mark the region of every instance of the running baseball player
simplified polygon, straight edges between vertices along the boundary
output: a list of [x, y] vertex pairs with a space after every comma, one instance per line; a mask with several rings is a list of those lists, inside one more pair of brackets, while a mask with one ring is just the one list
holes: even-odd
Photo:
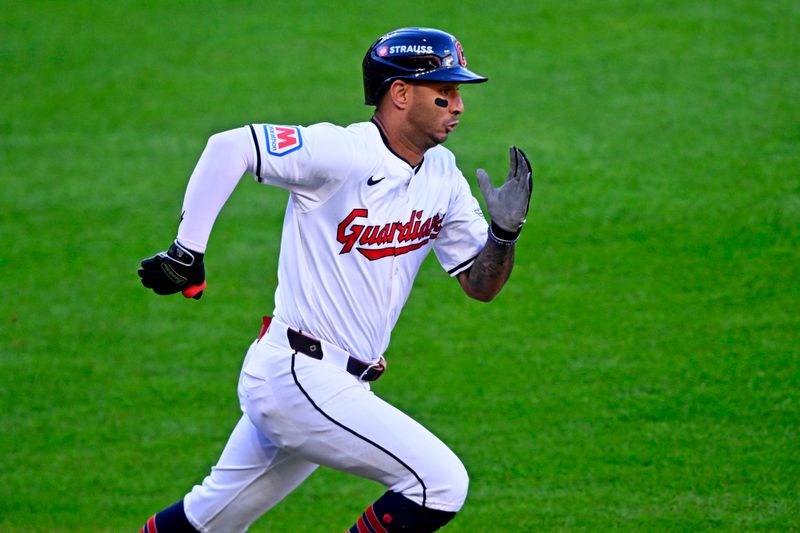
[[487, 223], [452, 153], [441, 146], [458, 124], [464, 108], [459, 85], [488, 81], [468, 68], [461, 45], [451, 34], [428, 28], [403, 28], [384, 35], [370, 47], [363, 61], [365, 101], [376, 108], [371, 121], [340, 127], [325, 122], [308, 126], [253, 124], [211, 136], [188, 182], [177, 238], [167, 250], [141, 262], [141, 283], [158, 294], [182, 293], [198, 300], [206, 289], [204, 256], [214, 221], [244, 173], [251, 173], [257, 181], [289, 190], [281, 241], [274, 310], [245, 356], [237, 389], [243, 413], [212, 472], [180, 501], [151, 517], [141, 532], [241, 532], [291, 492], [321, 465], [380, 482], [388, 491], [368, 507], [348, 531], [355, 533], [432, 532], [442, 527], [461, 509], [467, 493], [468, 475], [459, 458], [429, 430], [370, 391], [370, 384], [388, 368], [383, 353], [423, 260], [432, 249], [445, 272], [457, 279], [467, 296], [488, 302], [502, 289], [513, 267], [515, 244], [527, 214], [532, 187], [531, 166], [520, 148], [511, 147], [508, 179], [496, 189], [483, 169], [476, 173], [491, 221]]

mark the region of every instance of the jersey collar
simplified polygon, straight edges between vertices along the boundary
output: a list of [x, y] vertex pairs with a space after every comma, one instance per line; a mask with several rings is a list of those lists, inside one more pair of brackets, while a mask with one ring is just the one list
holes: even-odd
[[374, 118], [369, 119], [371, 123], [375, 125], [385, 146], [391, 153], [404, 162], [413, 169], [415, 175], [417, 174], [421, 167], [424, 162], [424, 155], [418, 166], [411, 165], [411, 163], [401, 156], [391, 147], [385, 134], [381, 127]]

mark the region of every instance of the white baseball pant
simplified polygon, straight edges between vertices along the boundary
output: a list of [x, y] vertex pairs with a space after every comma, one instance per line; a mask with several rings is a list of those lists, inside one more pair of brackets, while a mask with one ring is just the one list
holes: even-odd
[[[420, 424], [370, 391], [369, 385], [327, 359], [318, 360], [293, 350], [289, 345], [285, 325], [274, 320], [266, 335], [250, 345], [240, 376], [238, 391], [244, 415], [234, 429], [218, 462], [207, 477], [183, 499], [186, 515], [195, 528], [204, 533], [245, 531], [251, 523], [280, 501], [321, 465], [377, 481], [417, 503], [432, 509], [456, 512], [462, 507], [467, 494], [468, 476], [462, 462], [445, 444]], [[331, 352], [333, 347], [322, 342], [322, 350]]]

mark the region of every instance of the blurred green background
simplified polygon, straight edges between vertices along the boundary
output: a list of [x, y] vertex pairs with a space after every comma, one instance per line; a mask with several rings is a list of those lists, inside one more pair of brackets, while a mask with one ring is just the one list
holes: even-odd
[[[471, 68], [491, 78], [485, 85], [462, 88], [467, 112], [448, 144], [474, 187], [474, 168], [485, 167], [498, 181], [506, 173], [508, 144], [523, 146], [535, 166], [535, 197], [510, 283], [492, 304], [469, 301], [431, 256], [423, 268], [387, 353], [392, 368], [373, 390], [428, 426], [459, 454], [472, 476], [470, 497], [448, 532], [611, 531], [800, 531], [800, 371], [800, 4], [795, 1], [543, 1], [426, 3], [218, 1], [90, 2], [0, 0], [0, 458], [0, 532], [136, 532], [150, 514], [177, 500], [209, 471], [239, 415], [235, 385], [244, 351], [272, 306], [280, 226], [287, 193], [244, 179], [217, 221], [206, 257], [210, 286], [201, 302], [157, 297], [140, 287], [135, 271], [140, 259], [165, 248], [175, 235], [185, 183], [210, 134], [252, 122], [345, 124], [368, 119], [372, 109], [362, 105], [360, 61], [372, 40], [397, 26], [428, 25], [450, 31], [461, 39]], [[252, 528], [256, 532], [342, 532], [384, 488], [327, 469], [318, 473]]]

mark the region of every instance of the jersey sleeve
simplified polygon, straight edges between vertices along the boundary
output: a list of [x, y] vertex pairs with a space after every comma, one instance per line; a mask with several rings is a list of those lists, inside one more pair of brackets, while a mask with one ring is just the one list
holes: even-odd
[[274, 185], [288, 190], [293, 193], [296, 202], [301, 209], [309, 209], [319, 203], [323, 202], [333, 194], [348, 174], [353, 164], [356, 150], [350, 137], [345, 129], [328, 123], [321, 123], [310, 126], [289, 126], [269, 124], [252, 124], [248, 126], [253, 144], [253, 175], [259, 183]]
[[434, 251], [440, 264], [450, 276], [455, 276], [469, 268], [485, 245], [487, 237], [488, 226], [477, 200], [472, 194], [466, 180], [459, 171], [455, 180], [454, 191], [449, 204], [443, 228], [434, 243]]
[[204, 150], [194, 169], [186, 188], [177, 238], [183, 245], [194, 251], [204, 253], [213, 225], [224, 205], [246, 171], [253, 166], [249, 135], [244, 127], [215, 134], [210, 137]]

